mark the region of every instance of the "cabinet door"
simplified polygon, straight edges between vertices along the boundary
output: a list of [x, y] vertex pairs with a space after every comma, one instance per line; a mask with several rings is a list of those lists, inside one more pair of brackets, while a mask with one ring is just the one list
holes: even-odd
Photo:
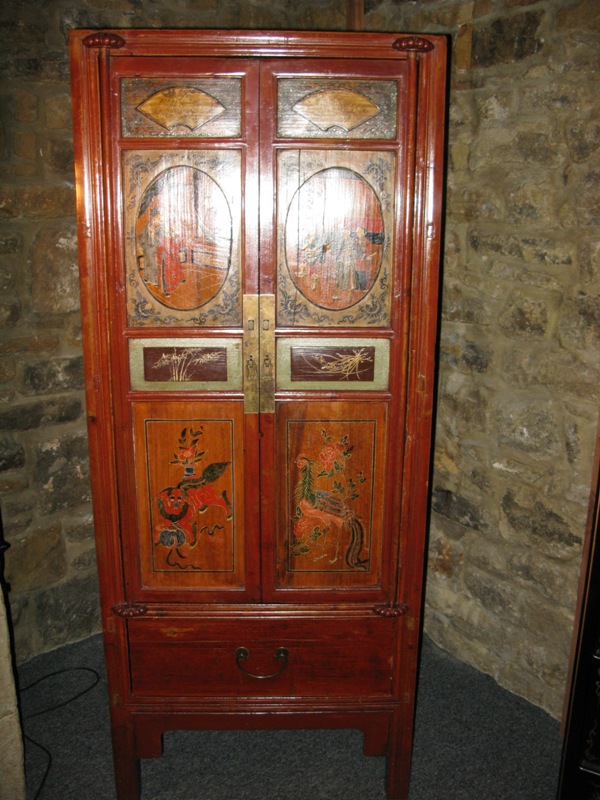
[[109, 157], [103, 167], [111, 198], [107, 294], [109, 301], [112, 370], [115, 405], [116, 450], [127, 597], [132, 601], [246, 601], [259, 599], [257, 486], [258, 438], [257, 414], [245, 414], [245, 348], [253, 342], [243, 340], [244, 298], [257, 294], [257, 167], [258, 145], [256, 122], [258, 71], [256, 61], [215, 58], [115, 58], [105, 79], [105, 140]]
[[273, 601], [391, 601], [398, 558], [398, 496], [404, 426], [411, 219], [411, 161], [414, 151], [415, 81], [408, 61], [305, 60], [292, 63], [274, 60], [261, 65], [261, 265], [261, 290], [274, 293], [274, 392], [261, 407], [261, 456], [262, 476], [263, 596]]
[[[101, 124], [92, 126], [82, 155], [87, 182], [80, 194], [91, 218], [88, 281], [94, 285], [93, 336], [88, 333], [87, 350], [106, 373], [88, 376], [89, 398], [100, 383], [113, 403], [102, 419], [113, 427], [101, 436], [104, 450], [114, 454], [119, 528], [102, 523], [116, 542], [111, 556], [115, 571], [122, 562], [127, 602], [288, 602], [397, 603], [406, 563], [422, 549], [430, 417], [418, 415], [422, 404], [431, 412], [433, 318], [419, 318], [429, 299], [435, 309], [435, 275], [421, 275], [422, 266], [435, 258], [439, 239], [431, 221], [440, 214], [432, 199], [440, 177], [430, 180], [422, 164], [440, 157], [439, 135], [419, 144], [417, 132], [441, 123], [425, 119], [434, 102], [414, 56], [349, 58], [349, 43], [339, 59], [311, 55], [330, 52], [319, 36], [294, 58], [262, 57], [260, 51], [238, 58], [216, 57], [220, 42], [206, 44], [210, 55], [192, 56], [189, 42], [159, 56], [160, 43], [134, 36], [133, 48], [101, 53], [83, 113], [94, 119], [93, 103], [101, 108]], [[420, 425], [424, 435], [423, 463], [412, 471]], [[400, 534], [416, 520], [417, 536]], [[431, 229], [425, 250], [423, 226], [428, 219]]]

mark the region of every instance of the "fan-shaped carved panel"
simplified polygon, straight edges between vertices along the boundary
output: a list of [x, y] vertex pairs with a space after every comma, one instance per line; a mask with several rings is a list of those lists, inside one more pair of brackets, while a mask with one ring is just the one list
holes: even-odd
[[191, 87], [175, 87], [158, 91], [138, 106], [138, 110], [165, 129], [171, 130], [177, 127], [184, 127], [192, 131], [202, 126], [223, 112], [224, 108], [221, 103], [209, 94]]
[[201, 78], [193, 80], [167, 77], [143, 78], [121, 79], [122, 133], [124, 137], [179, 138], [239, 137], [242, 133], [241, 108], [242, 85], [239, 77]]
[[396, 80], [334, 80], [307, 78], [279, 78], [278, 83], [278, 102], [277, 133], [279, 137], [300, 138], [367, 139], [395, 140], [397, 133], [396, 110], [398, 87]]
[[328, 130], [333, 127], [338, 127], [348, 132], [380, 113], [379, 107], [361, 93], [345, 89], [325, 89], [310, 94], [294, 105], [294, 110], [306, 118], [312, 123], [324, 131]]

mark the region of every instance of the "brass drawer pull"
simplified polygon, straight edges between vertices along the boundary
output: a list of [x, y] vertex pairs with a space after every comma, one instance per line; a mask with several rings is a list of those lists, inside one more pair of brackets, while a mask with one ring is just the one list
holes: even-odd
[[273, 673], [262, 675], [252, 673], [245, 669], [242, 663], [248, 659], [250, 654], [248, 649], [245, 647], [240, 647], [236, 649], [235, 655], [237, 666], [243, 673], [249, 677], [261, 680], [273, 678], [281, 674], [286, 667], [288, 662], [289, 652], [286, 647], [280, 647], [276, 649], [274, 655], [276, 659], [282, 662], [279, 668]]

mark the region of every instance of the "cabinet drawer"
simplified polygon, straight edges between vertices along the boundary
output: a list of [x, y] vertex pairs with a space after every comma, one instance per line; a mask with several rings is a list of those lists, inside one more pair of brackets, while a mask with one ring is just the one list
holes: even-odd
[[282, 696], [338, 697], [342, 696], [389, 697], [392, 693], [392, 660], [394, 637], [394, 620], [377, 618], [322, 620], [302, 619], [186, 620], [155, 619], [131, 620], [129, 627], [132, 691], [135, 696], [169, 697]]

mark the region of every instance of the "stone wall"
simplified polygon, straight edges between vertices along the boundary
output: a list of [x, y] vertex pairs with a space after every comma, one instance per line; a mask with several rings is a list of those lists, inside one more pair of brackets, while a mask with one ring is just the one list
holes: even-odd
[[[420, 0], [365, 0], [365, 29], [443, 32], [453, 35], [446, 239], [435, 472], [433, 478], [431, 554], [427, 588], [427, 631], [438, 643], [556, 715], [562, 702], [598, 411], [600, 320], [599, 149], [598, 82], [600, 23], [595, 0]], [[19, 0], [0, 9], [2, 36], [0, 99], [0, 489], [6, 535], [12, 545], [7, 558], [20, 659], [90, 634], [99, 628], [83, 398], [66, 33], [72, 27], [183, 27], [345, 29], [345, 2], [322, 0], [177, 0], [85, 0]]]

